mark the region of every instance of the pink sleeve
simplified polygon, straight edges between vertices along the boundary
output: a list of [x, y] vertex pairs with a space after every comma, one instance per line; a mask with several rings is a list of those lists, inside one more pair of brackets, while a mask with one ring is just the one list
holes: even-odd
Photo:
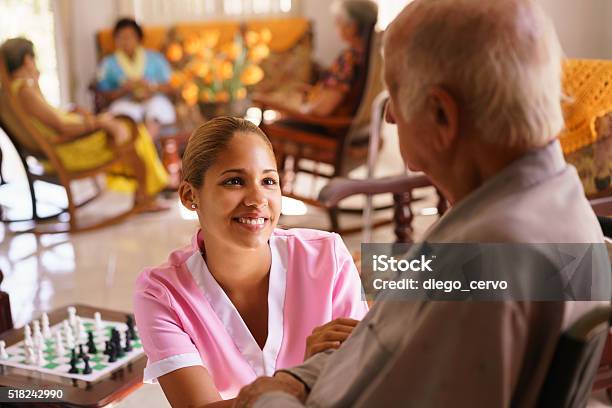
[[148, 361], [144, 377], [144, 382], [153, 382], [158, 377], [180, 368], [202, 364], [199, 353], [188, 334], [183, 331], [176, 309], [173, 305], [166, 289], [160, 284], [151, 279], [150, 273], [144, 273], [138, 279], [134, 296], [134, 311], [137, 326]]
[[353, 259], [347, 248], [339, 235], [335, 234], [334, 249], [336, 264], [336, 273], [334, 279], [332, 319], [343, 317], [349, 317], [360, 321], [368, 311], [368, 306], [362, 291], [361, 281]]

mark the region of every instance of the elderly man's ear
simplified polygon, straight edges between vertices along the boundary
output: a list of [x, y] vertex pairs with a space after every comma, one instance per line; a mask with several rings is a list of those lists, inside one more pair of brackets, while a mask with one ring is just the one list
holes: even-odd
[[444, 89], [440, 87], [433, 87], [430, 90], [426, 105], [427, 112], [434, 127], [433, 132], [434, 133], [432, 141], [436, 150], [446, 150], [454, 143], [458, 135], [459, 118], [458, 117], [458, 107], [453, 97]]

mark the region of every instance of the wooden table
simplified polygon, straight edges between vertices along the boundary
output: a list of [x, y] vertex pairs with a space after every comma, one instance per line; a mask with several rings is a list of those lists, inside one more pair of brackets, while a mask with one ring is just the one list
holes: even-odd
[[[144, 354], [140, 357], [131, 361], [105, 378], [93, 383], [56, 376], [46, 375], [44, 379], [39, 377], [44, 376], [37, 372], [31, 372], [29, 376], [21, 369], [4, 366], [0, 367], [0, 386], [22, 389], [48, 389], [61, 388], [64, 394], [60, 404], [38, 404], [37, 406], [101, 407], [120, 400], [141, 386], [143, 378], [143, 372], [147, 359]], [[93, 318], [95, 312], [100, 312], [103, 320], [118, 321], [124, 321], [127, 313], [81, 305], [74, 305], [77, 310], [77, 315], [85, 317]], [[23, 330], [12, 329], [0, 335], [0, 339], [6, 341], [7, 347], [23, 339]], [[56, 309], [49, 314], [50, 325], [54, 325], [68, 318], [67, 306]], [[28, 403], [28, 407], [34, 406]]]

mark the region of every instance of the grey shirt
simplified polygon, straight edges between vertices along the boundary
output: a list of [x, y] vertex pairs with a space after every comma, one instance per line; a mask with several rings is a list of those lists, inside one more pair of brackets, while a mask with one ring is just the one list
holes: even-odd
[[[311, 390], [305, 405], [315, 407], [369, 407], [373, 406], [442, 407], [481, 407], [534, 406], [560, 332], [587, 309], [594, 306], [594, 302], [517, 302], [381, 301], [375, 305], [339, 350], [318, 353], [302, 365], [287, 370], [304, 381]], [[531, 152], [509, 165], [452, 208], [426, 235], [427, 242], [473, 242], [574, 243], [603, 242], [603, 236], [597, 220], [586, 199], [575, 169], [565, 163], [559, 144], [555, 142], [544, 148]], [[261, 396], [256, 402], [255, 407], [295, 407], [303, 405], [289, 394], [274, 392]]]

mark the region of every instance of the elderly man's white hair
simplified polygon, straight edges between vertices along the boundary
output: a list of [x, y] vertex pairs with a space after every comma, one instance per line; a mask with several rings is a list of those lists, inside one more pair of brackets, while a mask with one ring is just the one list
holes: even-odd
[[411, 118], [415, 112], [423, 106], [426, 88], [433, 85], [441, 86], [451, 93], [476, 127], [484, 141], [508, 146], [539, 147], [554, 139], [563, 127], [563, 118], [560, 104], [562, 96], [561, 81], [561, 65], [562, 51], [552, 22], [534, 0], [418, 0], [411, 6], [408, 27], [393, 27], [392, 31], [398, 30], [401, 37], [395, 38], [392, 50], [385, 55], [387, 63], [400, 67], [396, 74], [401, 113], [405, 119]]

